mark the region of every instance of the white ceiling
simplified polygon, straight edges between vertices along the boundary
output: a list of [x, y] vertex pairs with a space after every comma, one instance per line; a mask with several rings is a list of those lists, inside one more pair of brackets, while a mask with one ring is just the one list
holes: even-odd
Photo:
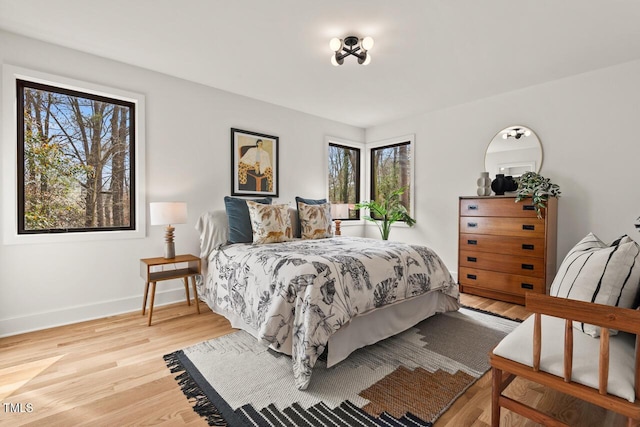
[[[13, 32], [153, 70], [308, 113], [365, 128], [410, 115], [432, 111], [556, 79], [640, 58], [640, 0], [270, 0], [0, 0], [0, 28]], [[371, 65], [359, 66], [353, 57], [345, 59], [345, 64], [334, 68], [330, 63], [329, 39], [350, 35], [374, 37]]]

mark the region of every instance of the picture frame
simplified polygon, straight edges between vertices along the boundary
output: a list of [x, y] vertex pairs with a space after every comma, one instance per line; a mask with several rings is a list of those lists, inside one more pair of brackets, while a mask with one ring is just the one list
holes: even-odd
[[231, 195], [236, 196], [261, 196], [278, 197], [279, 175], [279, 137], [235, 128], [231, 128]]

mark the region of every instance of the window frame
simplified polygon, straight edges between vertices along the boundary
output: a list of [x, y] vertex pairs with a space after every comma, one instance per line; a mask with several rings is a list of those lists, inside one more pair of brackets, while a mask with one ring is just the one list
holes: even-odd
[[[3, 244], [46, 243], [97, 240], [113, 240], [133, 238], [144, 238], [146, 234], [145, 180], [145, 97], [141, 94], [23, 68], [5, 64], [3, 68], [3, 121], [2, 164]], [[135, 142], [130, 148], [130, 165], [132, 185], [131, 194], [132, 205], [131, 222], [129, 227], [76, 229], [72, 231], [56, 231], [19, 232], [19, 200], [25, 196], [18, 189], [20, 168], [18, 164], [18, 84], [19, 80], [92, 96], [112, 99], [133, 105], [133, 115], [130, 119], [130, 127], [133, 132], [130, 139]]]
[[[361, 202], [360, 196], [367, 193], [363, 192], [365, 188], [364, 184], [366, 175], [365, 174], [365, 170], [366, 166], [364, 162], [366, 147], [364, 143], [357, 142], [334, 137], [325, 137], [325, 167], [326, 199], [330, 204], [329, 184], [329, 177], [328, 150], [331, 145], [347, 148], [355, 149], [359, 151], [359, 156], [358, 160], [359, 164], [359, 170], [357, 187], [356, 203]], [[364, 221], [361, 210], [358, 210], [358, 218], [352, 219], [339, 219], [342, 223], [342, 225], [354, 224], [358, 224]]]
[[[409, 211], [412, 218], [416, 218], [415, 207], [415, 134], [409, 134], [383, 140], [366, 143], [366, 158], [367, 176], [368, 176], [366, 192], [369, 196], [370, 201], [373, 197], [373, 180], [374, 180], [372, 168], [372, 151], [375, 149], [388, 148], [408, 143], [411, 154], [409, 164], [410, 168], [409, 189], [409, 194], [410, 202]], [[392, 224], [392, 226], [402, 226], [407, 227], [403, 221]]]

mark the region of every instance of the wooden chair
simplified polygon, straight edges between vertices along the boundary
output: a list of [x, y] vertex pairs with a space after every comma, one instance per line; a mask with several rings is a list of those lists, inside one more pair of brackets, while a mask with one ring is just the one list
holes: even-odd
[[[492, 427], [498, 427], [500, 423], [500, 412], [503, 407], [541, 424], [549, 426], [566, 426], [568, 425], [534, 408], [503, 395], [505, 388], [518, 376], [621, 414], [627, 417], [629, 426], [640, 426], [640, 346], [637, 338], [640, 333], [640, 311], [560, 298], [537, 294], [526, 293], [526, 308], [533, 313], [533, 367], [490, 353], [490, 359], [492, 370]], [[610, 351], [610, 329], [628, 332], [636, 335], [635, 350], [630, 349], [635, 358], [634, 370], [627, 375], [634, 380], [635, 401], [633, 402], [608, 393]], [[598, 388], [593, 388], [572, 381], [574, 355], [574, 334], [583, 334], [574, 328], [573, 321], [588, 323], [602, 327], [598, 353], [597, 346], [593, 356], [594, 360], [598, 360]], [[563, 378], [541, 370], [542, 328], [542, 314], [564, 319], [564, 343], [560, 342], [555, 343], [563, 353], [564, 371]], [[516, 330], [512, 334], [520, 332]], [[595, 340], [599, 338], [588, 338]]]

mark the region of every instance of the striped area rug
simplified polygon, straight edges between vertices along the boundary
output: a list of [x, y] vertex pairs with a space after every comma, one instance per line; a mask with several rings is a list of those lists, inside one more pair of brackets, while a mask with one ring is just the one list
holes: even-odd
[[517, 325], [515, 321], [468, 309], [462, 308], [457, 312], [439, 314], [423, 321], [405, 332], [354, 352], [345, 360], [330, 368], [320, 361], [315, 366], [310, 387], [303, 392], [294, 387], [290, 358], [284, 355], [271, 351], [244, 331], [235, 332], [164, 356], [167, 366], [178, 375], [176, 379], [185, 395], [194, 404], [194, 410], [214, 426], [429, 426], [469, 387], [489, 369], [488, 352]]

